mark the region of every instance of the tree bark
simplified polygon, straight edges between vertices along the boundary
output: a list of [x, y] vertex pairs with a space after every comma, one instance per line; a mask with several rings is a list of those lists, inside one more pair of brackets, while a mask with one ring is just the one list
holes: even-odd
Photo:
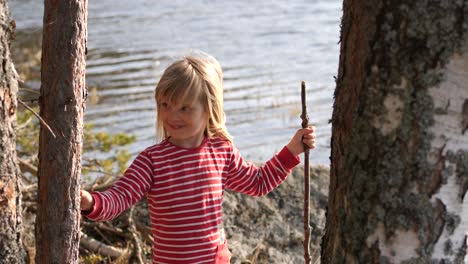
[[38, 204], [38, 213], [36, 221], [36, 244], [37, 250], [36, 263], [77, 263], [79, 255], [80, 185], [82, 139], [83, 131], [83, 114], [85, 106], [86, 93], [85, 80], [85, 63], [87, 28], [87, 0], [65, 0], [61, 1], [45, 0], [43, 26], [41, 80], [40, 115], [50, 127], [53, 133], [41, 125], [40, 136], [38, 178], [39, 183]]
[[403, 1], [363, 0], [344, 0], [341, 36], [341, 49], [332, 122], [332, 148], [329, 199], [325, 237], [323, 237], [321, 263], [463, 263], [467, 253], [466, 239], [468, 227], [468, 139], [466, 130], [468, 126], [468, 36], [468, 1], [433, 1], [425, 0]]
[[0, 58], [2, 62], [0, 72], [0, 263], [25, 263], [25, 254], [21, 239], [22, 227], [22, 217], [21, 196], [18, 164], [16, 154], [16, 122], [17, 100], [18, 84], [16, 72], [11, 58], [10, 49], [10, 42], [13, 37], [15, 28], [14, 21], [10, 19], [10, 14], [6, 1], [0, 1]]

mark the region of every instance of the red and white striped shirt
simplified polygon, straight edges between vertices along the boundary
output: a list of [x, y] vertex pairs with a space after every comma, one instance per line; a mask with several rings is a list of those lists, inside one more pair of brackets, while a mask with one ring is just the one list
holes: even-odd
[[151, 146], [139, 154], [125, 173], [112, 187], [103, 192], [92, 192], [95, 202], [92, 212], [87, 217], [92, 220], [101, 221], [111, 220], [146, 195], [149, 203], [152, 233], [154, 238], [153, 253], [153, 263], [214, 263], [221, 242], [219, 229], [222, 225], [222, 205], [224, 188], [254, 196], [265, 195], [283, 182], [293, 167], [299, 163], [299, 158], [293, 156], [289, 150], [285, 147], [261, 167], [257, 167], [250, 163], [244, 161], [239, 152], [232, 143], [220, 138], [206, 138], [198, 148], [187, 149], [176, 146], [167, 141]]

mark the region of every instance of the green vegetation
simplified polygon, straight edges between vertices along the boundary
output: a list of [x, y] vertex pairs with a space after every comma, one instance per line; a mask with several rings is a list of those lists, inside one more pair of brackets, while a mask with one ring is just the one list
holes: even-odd
[[[134, 135], [128, 135], [123, 133], [111, 134], [104, 132], [93, 132], [93, 124], [86, 124], [84, 128], [84, 134], [83, 157], [87, 157], [86, 153], [103, 153], [106, 158], [96, 159], [98, 158], [83, 158], [82, 163], [82, 177], [88, 181], [92, 178], [103, 176], [113, 176], [122, 174], [126, 168], [131, 157], [127, 150], [122, 148], [134, 142], [136, 138]], [[18, 158], [23, 162], [29, 163], [32, 167], [37, 167], [37, 154], [39, 143], [39, 122], [32, 112], [20, 108], [17, 117], [17, 146]], [[115, 151], [114, 155], [110, 155], [111, 151]], [[37, 111], [37, 107], [33, 110]]]
[[83, 153], [90, 152], [95, 152], [108, 153], [116, 149], [115, 155], [111, 155], [110, 157], [102, 159], [83, 159], [82, 175], [87, 176], [91, 172], [95, 172], [102, 173], [106, 175], [121, 175], [125, 170], [132, 155], [125, 149], [120, 149], [120, 147], [126, 146], [134, 142], [136, 138], [134, 135], [128, 135], [124, 133], [110, 134], [106, 132], [100, 132], [92, 133], [93, 124], [88, 125], [85, 125]]

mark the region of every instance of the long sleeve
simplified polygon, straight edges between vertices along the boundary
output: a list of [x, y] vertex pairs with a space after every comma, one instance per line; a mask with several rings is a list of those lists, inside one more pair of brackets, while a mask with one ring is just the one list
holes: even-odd
[[237, 149], [233, 145], [230, 164], [226, 183], [226, 187], [234, 191], [244, 193], [253, 196], [261, 196], [270, 192], [286, 179], [287, 176], [291, 171], [300, 161], [298, 157], [293, 156], [291, 152], [285, 147], [262, 166], [258, 167], [244, 160]]
[[86, 217], [92, 220], [99, 221], [104, 221], [111, 220], [140, 200], [149, 190], [152, 184], [153, 175], [151, 157], [144, 151], [138, 155], [124, 174], [114, 185], [107, 190], [102, 192], [91, 192], [95, 202], [93, 209]]

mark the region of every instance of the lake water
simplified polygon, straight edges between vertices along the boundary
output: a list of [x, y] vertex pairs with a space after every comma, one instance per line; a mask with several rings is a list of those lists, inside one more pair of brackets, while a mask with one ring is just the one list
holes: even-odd
[[[251, 161], [262, 162], [284, 146], [301, 124], [300, 84], [303, 79], [306, 83], [309, 115], [312, 123], [316, 124], [318, 140], [316, 149], [311, 154], [311, 164], [329, 164], [331, 128], [329, 122], [331, 118], [335, 76], [338, 68], [339, 46], [339, 25], [342, 12], [342, 2], [337, 0], [305, 0], [271, 1], [264, 0], [208, 1], [171, 0], [167, 1], [136, 0], [130, 1], [100, 0], [89, 1], [88, 30], [87, 83], [92, 95], [87, 105], [85, 121], [94, 123], [97, 131], [134, 133], [138, 140], [128, 148], [134, 154], [155, 143], [154, 108], [153, 90], [163, 71], [173, 60], [193, 49], [207, 52], [219, 60], [224, 70], [225, 106], [228, 128], [242, 154]], [[17, 25], [18, 39], [33, 34], [40, 35], [42, 26], [43, 0], [13, 0], [8, 3]], [[37, 87], [38, 80], [26, 80], [26, 84]]]

